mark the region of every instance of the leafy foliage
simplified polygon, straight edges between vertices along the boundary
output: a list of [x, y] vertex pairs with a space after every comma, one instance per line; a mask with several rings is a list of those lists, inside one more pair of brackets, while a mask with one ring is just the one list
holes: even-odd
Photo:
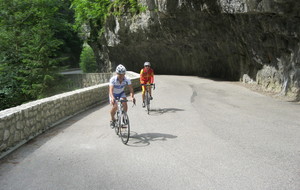
[[[79, 62], [82, 41], [77, 38], [76, 31], [73, 30], [73, 26], [78, 29], [83, 27], [90, 28], [88, 42], [96, 42], [103, 30], [107, 17], [111, 15], [119, 16], [123, 14], [137, 14], [144, 8], [139, 5], [138, 0], [37, 0], [0, 0], [0, 87], [0, 110], [19, 105], [25, 102], [42, 98], [54, 93], [57, 89], [62, 87], [58, 81], [61, 79], [58, 73], [63, 68], [62, 66], [70, 65], [70, 62]], [[95, 60], [91, 50], [88, 46], [82, 53], [81, 58], [87, 72], [92, 72], [95, 68]]]
[[[140, 5], [137, 0], [72, 0], [71, 8], [73, 8], [75, 12], [75, 27], [78, 31], [83, 33], [82, 37], [83, 36], [88, 44], [92, 44], [98, 43], [99, 38], [100, 38], [104, 31], [104, 28], [107, 18], [112, 15], [115, 16], [119, 16], [131, 14], [131, 15], [138, 14], [141, 12], [146, 10], [146, 8]], [[81, 65], [83, 65], [83, 68], [89, 68], [88, 70], [92, 72], [103, 70], [94, 66], [94, 62], [84, 62], [86, 63], [81, 62]], [[83, 52], [84, 56], [87, 56], [87, 52]], [[89, 67], [88, 64], [93, 64]], [[91, 51], [86, 49], [84, 51]], [[96, 70], [89, 70], [92, 68]], [[97, 65], [102, 65], [98, 63]]]
[[89, 45], [85, 45], [80, 57], [80, 67], [83, 72], [88, 73], [94, 72], [97, 68], [96, 61], [93, 50], [92, 49]]
[[133, 14], [137, 14], [141, 11], [145, 11], [146, 9], [145, 7], [141, 6], [138, 2], [138, 0], [113, 0], [115, 1], [109, 0], [73, 0], [72, 2], [71, 9], [72, 7], [75, 11], [75, 25], [77, 29], [81, 27], [86, 24], [91, 25], [89, 26], [99, 28], [101, 29], [104, 25], [107, 17], [112, 14], [115, 15], [121, 15], [125, 13], [128, 13], [128, 11]]
[[0, 23], [0, 87], [0, 110], [10, 107], [15, 106], [28, 101], [44, 97], [55, 89], [56, 81], [60, 69], [63, 62], [66, 58], [62, 57], [62, 50], [65, 43], [64, 38], [60, 35], [66, 31], [70, 31], [71, 25], [61, 9], [66, 5], [66, 1], [58, 0], [4, 0], [0, 0], [0, 14], [1, 18]]
[[75, 11], [75, 27], [76, 29], [80, 29], [85, 26], [88, 25], [91, 27], [101, 30], [104, 24], [106, 18], [108, 14], [108, 8], [112, 1], [108, 0], [73, 0], [72, 2], [71, 9], [72, 7]]
[[114, 0], [110, 7], [110, 13], [117, 16], [122, 16], [120, 15], [130, 13], [132, 15], [138, 14], [146, 10], [146, 7], [143, 6], [139, 4], [137, 0]]

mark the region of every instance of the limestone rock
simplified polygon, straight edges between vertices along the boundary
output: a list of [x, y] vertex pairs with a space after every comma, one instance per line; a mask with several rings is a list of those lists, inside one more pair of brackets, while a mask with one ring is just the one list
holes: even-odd
[[[142, 4], [148, 7], [147, 11], [136, 16], [126, 15], [119, 17], [112, 16], [108, 19], [104, 36], [92, 38], [100, 40], [91, 44], [92, 48], [98, 52], [97, 60], [101, 62], [103, 69], [112, 70], [118, 64], [123, 64], [130, 70], [138, 72], [145, 61], [150, 61], [157, 74], [171, 74], [194, 75], [206, 77], [216, 77], [231, 80], [242, 80], [244, 73], [255, 81], [258, 73], [259, 73], [259, 80], [265, 80], [278, 88], [285, 88], [284, 82], [286, 81], [286, 89], [299, 89], [299, 82], [300, 54], [299, 50], [300, 22], [300, 1], [289, 0], [190, 0], [139, 0]], [[276, 70], [276, 79], [269, 81], [268, 76], [262, 76], [266, 72], [258, 72], [268, 65]]]

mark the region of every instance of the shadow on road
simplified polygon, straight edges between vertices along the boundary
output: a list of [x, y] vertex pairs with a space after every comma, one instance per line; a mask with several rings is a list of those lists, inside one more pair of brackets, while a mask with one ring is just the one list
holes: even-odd
[[159, 108], [155, 109], [150, 109], [150, 115], [161, 115], [167, 113], [175, 113], [179, 111], [185, 111], [184, 109], [172, 108]]
[[169, 139], [173, 139], [178, 137], [173, 135], [168, 134], [158, 133], [147, 133], [139, 134], [133, 131], [131, 131], [131, 134], [130, 139], [127, 145], [130, 146], [137, 147], [141, 147], [148, 146], [152, 143], [150, 142], [159, 141], [166, 141]]

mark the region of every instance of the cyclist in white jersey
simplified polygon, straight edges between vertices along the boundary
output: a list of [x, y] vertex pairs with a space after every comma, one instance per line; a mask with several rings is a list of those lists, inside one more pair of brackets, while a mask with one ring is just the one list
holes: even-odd
[[[124, 90], [125, 86], [128, 85], [130, 91], [130, 95], [133, 102], [135, 103], [134, 92], [133, 88], [132, 87], [131, 80], [125, 76], [126, 70], [126, 68], [122, 65], [121, 64], [117, 66], [116, 71], [117, 75], [112, 77], [110, 80], [109, 85], [109, 96], [110, 102], [113, 106], [110, 112], [111, 116], [111, 125], [113, 125], [116, 119], [115, 120], [115, 115], [117, 108], [117, 104], [115, 104], [115, 100], [118, 99], [126, 99], [126, 96]], [[127, 102], [123, 102], [124, 109], [127, 113]]]

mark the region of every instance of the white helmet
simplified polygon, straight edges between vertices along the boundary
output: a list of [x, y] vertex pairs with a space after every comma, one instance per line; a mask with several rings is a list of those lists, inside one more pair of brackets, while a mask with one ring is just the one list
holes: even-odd
[[125, 74], [126, 73], [126, 69], [123, 65], [119, 64], [116, 68], [116, 73], [119, 74]]
[[145, 61], [144, 66], [151, 66], [150, 62], [146, 62]]

